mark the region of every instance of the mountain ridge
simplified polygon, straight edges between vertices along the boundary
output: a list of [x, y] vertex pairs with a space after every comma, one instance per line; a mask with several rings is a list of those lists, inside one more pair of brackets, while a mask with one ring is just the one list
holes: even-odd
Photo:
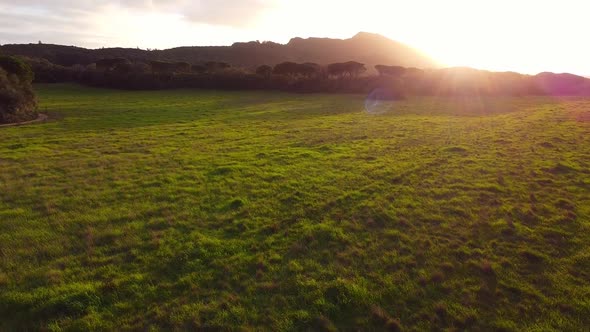
[[237, 66], [250, 67], [264, 64], [273, 65], [286, 61], [301, 62], [312, 62], [324, 65], [330, 63], [348, 61], [356, 61], [364, 63], [371, 68], [376, 64], [397, 65], [406, 67], [429, 68], [435, 68], [439, 67], [438, 63], [428, 56], [409, 46], [377, 34], [361, 32], [348, 39], [320, 38], [315, 37], [305, 38], [295, 37], [285, 44], [270, 42], [260, 42], [256, 41], [235, 43], [230, 46], [183, 46], [162, 50], [144, 50], [140, 49], [115, 47], [111, 48], [89, 49], [81, 47], [50, 44], [9, 44], [0, 46], [0, 52], [12, 55], [17, 55], [38, 58], [44, 58], [55, 64], [69, 66], [77, 64], [86, 65], [103, 58], [114, 57], [123, 57], [133, 60], [149, 60], [182, 61], [194, 63], [206, 61], [222, 61]]

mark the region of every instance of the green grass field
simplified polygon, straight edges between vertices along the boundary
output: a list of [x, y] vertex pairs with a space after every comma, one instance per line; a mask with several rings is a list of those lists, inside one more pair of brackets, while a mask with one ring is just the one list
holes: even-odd
[[264, 92], [225, 92], [190, 90], [146, 92], [122, 92], [63, 85], [37, 86], [41, 111], [49, 113], [50, 122], [0, 130], [0, 330], [181, 330], [205, 328], [228, 330], [455, 330], [574, 331], [590, 327], [590, 100], [539, 98], [454, 99], [414, 98], [390, 104], [385, 115], [366, 114], [363, 95], [300, 95]]

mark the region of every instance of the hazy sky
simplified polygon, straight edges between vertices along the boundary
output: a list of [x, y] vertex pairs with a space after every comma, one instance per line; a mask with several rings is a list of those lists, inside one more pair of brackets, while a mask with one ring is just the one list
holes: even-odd
[[38, 42], [94, 47], [115, 46], [151, 48], [165, 48], [187, 45], [227, 45], [236, 41], [269, 40], [283, 43], [296, 36], [348, 38], [360, 31], [375, 32], [405, 43], [423, 51], [447, 66], [466, 66], [494, 70], [508, 70], [530, 73], [543, 71], [570, 72], [590, 76], [590, 0], [584, 0], [367, 0], [357, 1], [335, 0], [150, 0], [0, 0], [0, 44]]

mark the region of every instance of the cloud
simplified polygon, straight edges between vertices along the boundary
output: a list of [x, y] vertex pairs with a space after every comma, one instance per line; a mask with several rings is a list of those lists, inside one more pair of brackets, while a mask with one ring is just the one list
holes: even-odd
[[[90, 15], [101, 11], [106, 8], [118, 8], [138, 13], [147, 12], [156, 12], [164, 14], [177, 14], [195, 23], [240, 27], [251, 24], [260, 15], [275, 5], [275, 0], [202, 0], [198, 1], [182, 0], [124, 0], [114, 1], [80, 0], [75, 2], [67, 0], [20, 0], [16, 2], [12, 0], [0, 0], [0, 9], [5, 13], [34, 13], [53, 16], [78, 15]], [[25, 21], [22, 23], [37, 24], [38, 22]]]
[[[52, 8], [47, 7], [47, 3], [37, 1], [23, 0], [17, 3], [3, 0], [0, 0], [0, 44], [11, 43], [36, 42], [38, 40], [67, 44], [80, 43], [91, 40], [90, 37], [95, 35], [97, 31], [92, 31], [92, 23], [87, 19], [90, 14], [91, 7], [82, 7], [78, 6], [72, 7], [65, 6], [66, 1], [57, 1], [59, 4], [64, 6]], [[91, 42], [84, 44], [94, 46]]]
[[251, 25], [260, 16], [274, 7], [275, 3], [270, 1], [258, 0], [244, 0], [240, 1], [232, 0], [219, 0], [215, 1], [198, 1], [196, 6], [186, 7], [187, 11], [182, 13], [187, 19], [197, 22], [230, 26], [244, 26]]
[[118, 13], [118, 22], [124, 21], [135, 22], [139, 18], [149, 16], [154, 18], [154, 26], [161, 22], [157, 17], [177, 17], [179, 27], [183, 24], [198, 26], [206, 25], [241, 29], [253, 26], [257, 18], [273, 7], [276, 0], [202, 0], [198, 1], [184, 0], [76, 0], [0, 0], [0, 44], [11, 43], [35, 42], [39, 40], [50, 43], [83, 45], [89, 47], [97, 47], [119, 42], [125, 38], [126, 28], [115, 33], [110, 29], [104, 29], [113, 19], [112, 13]]

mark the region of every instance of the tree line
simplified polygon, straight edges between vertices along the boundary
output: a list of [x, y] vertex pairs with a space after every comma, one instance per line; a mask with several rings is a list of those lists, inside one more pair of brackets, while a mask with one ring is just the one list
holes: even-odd
[[60, 66], [43, 59], [26, 58], [35, 73], [35, 81], [47, 83], [60, 82], [76, 82], [92, 86], [123, 89], [160, 89], [183, 88], [238, 89], [261, 89], [299, 92], [354, 93], [368, 93], [375, 89], [386, 90], [393, 99], [411, 95], [444, 95], [448, 96], [461, 95], [550, 95], [557, 94], [590, 95], [590, 80], [572, 75], [568, 76], [546, 73], [540, 75], [532, 76], [509, 72], [503, 73], [478, 70], [467, 68], [454, 68], [425, 70], [398, 66], [376, 65], [374, 72], [370, 73], [364, 64], [354, 61], [328, 64], [284, 62], [273, 66], [266, 65], [250, 68], [233, 67], [228, 63], [216, 61], [197, 63], [162, 61], [140, 61], [123, 58], [105, 58], [88, 65]]

